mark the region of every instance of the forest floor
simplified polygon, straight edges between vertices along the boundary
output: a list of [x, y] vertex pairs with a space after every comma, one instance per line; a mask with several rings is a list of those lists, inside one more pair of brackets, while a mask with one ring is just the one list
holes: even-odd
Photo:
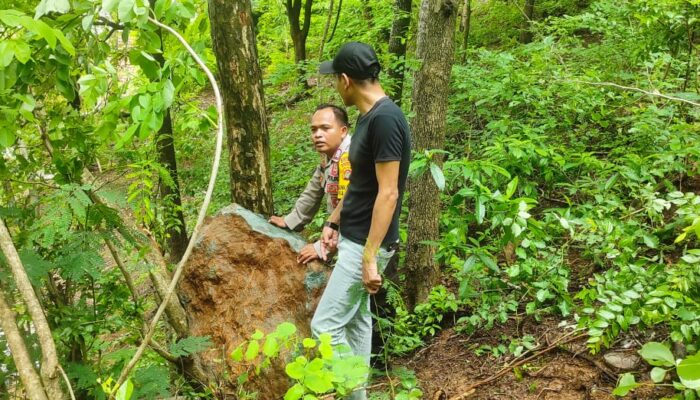
[[[623, 372], [606, 364], [603, 354], [591, 355], [586, 346], [586, 337], [566, 326], [560, 326], [560, 321], [553, 318], [546, 318], [539, 322], [529, 318], [520, 322], [512, 320], [489, 331], [482, 331], [469, 336], [448, 328], [435, 336], [431, 342], [413, 354], [395, 361], [393, 367], [402, 366], [415, 372], [425, 399], [435, 400], [476, 399], [562, 400], [593, 400], [614, 399], [611, 393], [615, 387], [617, 376]], [[515, 358], [510, 352], [496, 357], [491, 350], [504, 343], [504, 338], [517, 338], [529, 335], [535, 338], [533, 349]], [[631, 359], [638, 359], [636, 351], [640, 348], [637, 338], [629, 336], [618, 341], [615, 348], [606, 351], [606, 353], [629, 354]], [[629, 399], [658, 399], [673, 393], [656, 388], [641, 387], [624, 398]], [[480, 348], [483, 352], [478, 355]]]

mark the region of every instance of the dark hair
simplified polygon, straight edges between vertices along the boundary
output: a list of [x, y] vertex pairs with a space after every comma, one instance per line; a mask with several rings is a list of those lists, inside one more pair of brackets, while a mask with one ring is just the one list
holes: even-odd
[[[359, 86], [365, 86], [369, 84], [375, 84], [379, 82], [379, 70], [378, 68], [372, 71], [372, 76], [368, 78], [354, 78], [348, 75], [348, 79], [349, 79], [355, 84]], [[343, 73], [335, 73], [336, 79], [340, 79]]]
[[350, 127], [348, 115], [346, 110], [333, 104], [327, 103], [318, 105], [315, 112], [322, 110], [330, 108], [334, 114], [336, 120], [341, 123], [341, 127], [342, 126]]

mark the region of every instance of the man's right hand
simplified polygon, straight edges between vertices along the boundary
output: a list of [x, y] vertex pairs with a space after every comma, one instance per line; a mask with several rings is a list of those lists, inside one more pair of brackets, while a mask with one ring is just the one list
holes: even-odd
[[299, 253], [299, 255], [297, 258], [297, 262], [301, 263], [306, 264], [319, 258], [319, 255], [317, 254], [313, 244], [306, 244]]
[[321, 237], [321, 252], [320, 256], [322, 260], [327, 261], [329, 253], [333, 253], [337, 249], [339, 232], [338, 231], [327, 226], [324, 226]]
[[283, 228], [288, 228], [285, 222], [283, 217], [273, 215], [269, 218], [268, 222], [278, 227]]

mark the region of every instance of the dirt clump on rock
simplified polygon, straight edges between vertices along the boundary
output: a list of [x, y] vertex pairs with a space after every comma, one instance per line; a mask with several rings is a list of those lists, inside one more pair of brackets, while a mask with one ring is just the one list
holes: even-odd
[[[232, 351], [258, 329], [266, 333], [272, 332], [281, 322], [292, 322], [298, 329], [298, 334], [308, 338], [310, 333], [309, 323], [328, 275], [327, 268], [320, 263], [311, 263], [307, 266], [296, 262], [297, 254], [293, 246], [297, 247], [304, 241], [298, 235], [280, 230], [276, 233], [281, 237], [274, 238], [253, 229], [251, 225], [274, 231], [264, 219], [251, 213], [241, 215], [239, 207], [233, 211], [226, 209], [205, 222], [180, 284], [180, 290], [189, 320], [191, 336], [208, 336], [215, 345], [202, 355], [203, 360], [214, 373], [220, 377], [217, 381], [230, 392], [238, 375], [243, 372], [242, 366], [230, 358]], [[259, 398], [281, 398], [289, 386], [289, 380], [281, 369], [274, 367], [254, 378], [246, 388], [259, 393]]]

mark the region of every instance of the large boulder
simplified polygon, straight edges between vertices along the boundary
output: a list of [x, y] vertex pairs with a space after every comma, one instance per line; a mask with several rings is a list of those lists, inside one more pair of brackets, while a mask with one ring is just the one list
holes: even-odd
[[[290, 322], [296, 325], [300, 335], [310, 336], [310, 321], [330, 271], [321, 263], [300, 264], [296, 261], [297, 253], [307, 242], [299, 235], [273, 226], [263, 217], [234, 204], [223, 209], [215, 216], [207, 219], [201, 230], [192, 254], [185, 268], [180, 285], [180, 292], [188, 317], [191, 336], [209, 336], [215, 346], [202, 354], [202, 360], [217, 378], [212, 380], [231, 389], [231, 384], [242, 371], [241, 366], [231, 360], [230, 353], [257, 329], [267, 333], [273, 331], [281, 322]], [[260, 400], [281, 398], [289, 385], [289, 380], [279, 368], [274, 368], [251, 382], [252, 390], [258, 391]]]

